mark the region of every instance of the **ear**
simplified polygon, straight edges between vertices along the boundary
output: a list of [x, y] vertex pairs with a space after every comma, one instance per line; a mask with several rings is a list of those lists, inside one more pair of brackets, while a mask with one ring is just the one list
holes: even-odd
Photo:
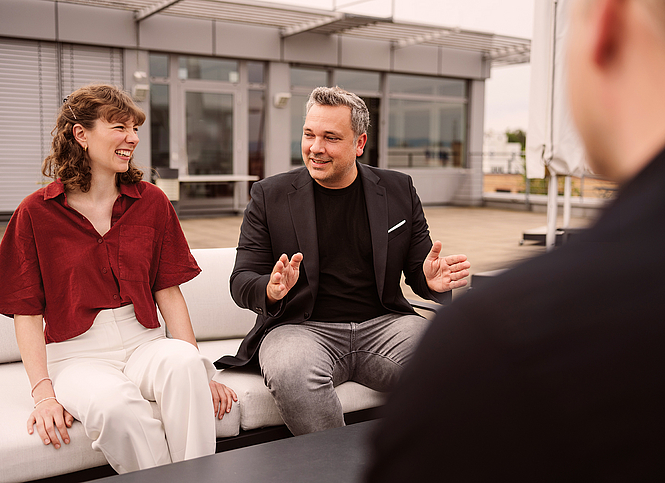
[[626, 19], [628, 1], [624, 0], [597, 0], [592, 8], [592, 26], [594, 34], [593, 55], [593, 61], [599, 67], [606, 67], [616, 60], [626, 33], [625, 19]]
[[73, 136], [79, 144], [83, 147], [87, 147], [87, 132], [81, 124], [75, 124], [72, 129]]
[[358, 157], [362, 155], [367, 141], [367, 134], [365, 133], [361, 135], [357, 138], [356, 145], [356, 156]]

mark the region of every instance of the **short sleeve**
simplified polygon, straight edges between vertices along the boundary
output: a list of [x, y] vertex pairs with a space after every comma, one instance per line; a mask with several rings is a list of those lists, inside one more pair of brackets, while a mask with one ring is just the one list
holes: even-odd
[[175, 211], [168, 200], [164, 197], [167, 207], [167, 213], [159, 259], [159, 263], [155, 279], [152, 288], [153, 293], [163, 289], [182, 284], [192, 279], [200, 273], [200, 269], [191, 253]]
[[22, 204], [15, 212], [10, 221], [0, 244], [0, 299], [0, 313], [10, 316], [15, 314], [26, 315], [40, 315], [44, 313], [45, 305], [45, 299], [41, 274], [30, 214], [28, 210]]

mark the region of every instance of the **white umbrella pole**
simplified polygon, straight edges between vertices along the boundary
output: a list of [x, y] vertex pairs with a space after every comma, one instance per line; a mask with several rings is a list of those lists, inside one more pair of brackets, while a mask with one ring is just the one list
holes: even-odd
[[557, 208], [558, 199], [558, 187], [556, 174], [551, 173], [548, 189], [547, 220], [546, 245], [547, 252], [555, 248], [556, 238]]
[[563, 218], [563, 228], [569, 228], [570, 226], [571, 211], [572, 185], [572, 177], [569, 175], [565, 176], [564, 193]]

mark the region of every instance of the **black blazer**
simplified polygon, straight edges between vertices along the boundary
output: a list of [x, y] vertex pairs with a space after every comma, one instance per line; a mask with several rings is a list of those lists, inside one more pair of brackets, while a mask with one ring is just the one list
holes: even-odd
[[[237, 252], [235, 266], [230, 279], [231, 294], [236, 303], [257, 313], [256, 324], [243, 341], [236, 357], [226, 356], [215, 362], [217, 368], [245, 365], [256, 353], [263, 335], [277, 325], [302, 323], [311, 316], [318, 291], [319, 277], [319, 257], [314, 202], [313, 180], [304, 166], [286, 173], [275, 175], [254, 184], [251, 190], [251, 200], [245, 211]], [[379, 296], [385, 308], [395, 313], [412, 314], [414, 310], [403, 295], [400, 287], [401, 273], [405, 274], [406, 281], [419, 296], [443, 303], [450, 299], [450, 292], [442, 294], [433, 292], [428, 288], [422, 269], [422, 264], [432, 245], [422, 207], [410, 177], [402, 173], [370, 167], [357, 163], [364, 190], [372, 239], [374, 268]], [[298, 251], [303, 254], [299, 280], [273, 313], [269, 313], [266, 300], [266, 286], [275, 263], [284, 252], [290, 257]]]
[[367, 482], [435, 481], [664, 481], [665, 427], [663, 413], [665, 393], [665, 150], [633, 180], [626, 184], [593, 228], [551, 253], [525, 263], [477, 289], [472, 290], [439, 312], [392, 393], [373, 443], [373, 455]]

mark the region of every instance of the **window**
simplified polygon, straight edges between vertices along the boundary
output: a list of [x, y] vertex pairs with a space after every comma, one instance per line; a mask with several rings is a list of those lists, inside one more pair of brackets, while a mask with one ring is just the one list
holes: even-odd
[[150, 76], [152, 77], [169, 78], [169, 56], [166, 54], [157, 54], [151, 53], [149, 56], [149, 64]]
[[229, 94], [201, 92], [186, 92], [186, 146], [188, 161], [188, 174], [193, 175], [218, 174], [233, 174], [233, 95]]
[[465, 167], [466, 125], [466, 81], [422, 76], [389, 75], [390, 92], [389, 113], [388, 166], [392, 168], [433, 167]]
[[339, 69], [335, 71], [335, 84], [340, 87], [348, 91], [356, 93], [361, 92], [365, 92], [377, 94], [381, 91], [381, 79], [379, 73]]
[[237, 61], [225, 60], [212, 58], [185, 56], [180, 56], [179, 61], [178, 76], [180, 80], [191, 79], [219, 81], [235, 83], [239, 83], [239, 70]]
[[249, 90], [249, 100], [248, 133], [249, 137], [248, 158], [249, 165], [248, 168], [248, 174], [257, 176], [263, 179], [265, 170], [265, 150], [264, 146], [265, 128], [265, 90]]
[[310, 68], [301, 68], [293, 67], [290, 69], [291, 83], [292, 88], [299, 87], [307, 88], [311, 91], [316, 87], [328, 85], [328, 73], [326, 70]]
[[150, 118], [151, 138], [151, 163], [153, 167], [163, 167], [168, 168], [170, 164], [170, 131], [169, 108], [169, 86], [162, 84], [151, 84], [150, 91], [150, 108], [151, 114]]
[[302, 95], [294, 94], [289, 102], [291, 114], [291, 162], [292, 166], [299, 166], [303, 163], [301, 151], [301, 143], [303, 132], [303, 127], [306, 114], [306, 104], [308, 99], [308, 95]]
[[265, 84], [265, 70], [264, 63], [260, 62], [247, 62], [248, 80], [249, 84]]
[[448, 79], [424, 76], [404, 75], [390, 75], [390, 93], [412, 94], [416, 95], [439, 96], [466, 97], [466, 81], [455, 79]]

